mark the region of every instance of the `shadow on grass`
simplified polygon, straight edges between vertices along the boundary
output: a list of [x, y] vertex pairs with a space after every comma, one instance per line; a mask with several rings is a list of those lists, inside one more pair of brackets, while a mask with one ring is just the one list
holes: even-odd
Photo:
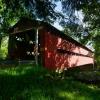
[[22, 68], [1, 69], [0, 78], [0, 100], [100, 100], [100, 89], [98, 87], [90, 85], [86, 85], [73, 80], [73, 79], [67, 77], [66, 79], [53, 79], [49, 77], [44, 77], [44, 73], [45, 74], [48, 72], [44, 70], [40, 71], [39, 70], [35, 68], [35, 71], [33, 67], [20, 67]]

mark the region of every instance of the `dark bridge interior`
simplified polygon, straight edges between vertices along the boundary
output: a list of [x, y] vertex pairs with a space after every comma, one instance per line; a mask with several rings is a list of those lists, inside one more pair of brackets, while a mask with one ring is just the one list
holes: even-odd
[[28, 30], [30, 31], [20, 32], [22, 33], [17, 33], [13, 35], [14, 42], [14, 46], [12, 56], [13, 59], [30, 60], [36, 59], [35, 58], [35, 53], [36, 39], [36, 31], [34, 30]]

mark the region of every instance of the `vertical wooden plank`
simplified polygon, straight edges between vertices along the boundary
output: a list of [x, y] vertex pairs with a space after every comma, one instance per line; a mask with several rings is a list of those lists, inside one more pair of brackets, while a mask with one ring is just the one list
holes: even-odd
[[35, 49], [34, 47], [35, 51], [35, 61], [37, 66], [38, 64], [38, 27], [36, 30], [36, 35], [35, 39], [36, 37], [35, 42], [36, 40]]

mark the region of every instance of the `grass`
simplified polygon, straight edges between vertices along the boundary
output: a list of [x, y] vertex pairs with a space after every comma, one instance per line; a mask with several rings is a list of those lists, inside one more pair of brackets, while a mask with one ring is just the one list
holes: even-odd
[[1, 68], [0, 71], [0, 100], [100, 100], [100, 87], [96, 85], [91, 84], [87, 84], [79, 82], [75, 80], [71, 77], [66, 77], [65, 79], [57, 78], [51, 78], [49, 72], [43, 69], [41, 68], [43, 67], [39, 67], [28, 65], [20, 65], [20, 66], [8, 68]]

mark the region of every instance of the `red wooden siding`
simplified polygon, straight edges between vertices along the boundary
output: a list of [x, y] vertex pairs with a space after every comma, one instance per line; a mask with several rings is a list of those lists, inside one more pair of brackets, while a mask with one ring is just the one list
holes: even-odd
[[49, 32], [45, 32], [45, 55], [44, 53], [45, 57], [45, 67], [46, 67], [50, 69], [62, 68], [62, 69], [66, 67], [69, 68], [67, 67], [72, 67], [79, 66], [87, 64], [93, 64], [93, 62], [92, 53], [89, 51], [84, 49], [80, 46], [75, 45], [75, 44], [63, 39], [56, 35], [52, 34]]
[[[39, 48], [39, 55], [38, 57], [40, 62], [42, 62], [43, 66], [50, 69], [57, 69], [57, 68], [61, 69], [73, 67], [79, 66], [87, 64], [93, 64], [94, 62], [93, 55], [92, 51], [87, 48], [71, 38], [65, 35], [61, 32], [52, 26], [50, 24], [33, 20], [27, 19], [28, 18], [23, 18], [10, 29], [9, 32], [11, 35], [9, 36], [17, 37], [15, 36], [19, 34], [27, 35], [25, 34], [29, 35], [30, 32], [33, 32], [33, 29], [39, 30]], [[20, 48], [19, 46], [16, 52], [15, 45], [10, 45], [10, 49], [14, 52], [9, 52], [9, 57], [13, 59], [13, 58], [15, 59], [20, 57], [22, 59], [27, 59], [28, 56], [25, 56], [26, 51], [24, 51], [30, 48], [29, 44], [25, 44], [24, 42], [23, 47], [20, 42]], [[35, 39], [35, 31], [30, 38], [32, 41], [31, 37]], [[35, 58], [35, 56], [33, 54], [32, 57], [28, 57], [31, 58], [33, 61]], [[34, 47], [33, 45], [32, 51], [34, 51]], [[14, 56], [16, 57], [13, 57]]]

